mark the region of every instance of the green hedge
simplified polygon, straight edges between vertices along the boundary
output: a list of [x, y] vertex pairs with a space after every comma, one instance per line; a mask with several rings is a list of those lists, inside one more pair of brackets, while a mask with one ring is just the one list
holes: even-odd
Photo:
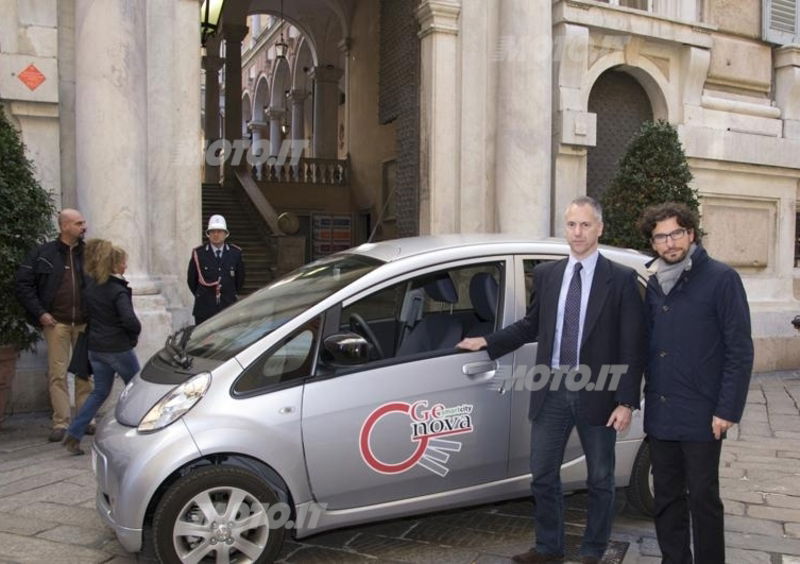
[[637, 222], [646, 207], [670, 201], [681, 202], [698, 212], [699, 204], [697, 191], [689, 186], [692, 176], [676, 130], [670, 123], [660, 120], [656, 122], [645, 122], [627, 147], [626, 152], [620, 161], [618, 170], [602, 199], [604, 211], [604, 234], [602, 242], [610, 245], [647, 251], [652, 250], [649, 241], [641, 235], [636, 226]]
[[27, 324], [23, 309], [16, 299], [14, 292], [14, 273], [30, 249], [54, 234], [52, 219], [55, 211], [50, 194], [40, 186], [34, 175], [33, 163], [25, 156], [25, 148], [17, 132], [6, 117], [0, 105], [0, 345], [11, 345], [20, 350], [31, 349], [39, 337], [39, 332]]

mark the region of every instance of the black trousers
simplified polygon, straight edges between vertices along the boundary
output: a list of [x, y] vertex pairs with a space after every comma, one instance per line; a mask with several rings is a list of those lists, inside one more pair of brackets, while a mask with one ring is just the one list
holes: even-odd
[[[665, 441], [649, 437], [655, 494], [655, 526], [664, 564], [693, 564], [690, 537], [694, 546], [694, 561], [698, 564], [725, 564], [724, 518], [723, 505], [719, 495], [719, 463], [722, 440], [706, 442], [680, 441]], [[691, 514], [691, 537], [689, 530]]]

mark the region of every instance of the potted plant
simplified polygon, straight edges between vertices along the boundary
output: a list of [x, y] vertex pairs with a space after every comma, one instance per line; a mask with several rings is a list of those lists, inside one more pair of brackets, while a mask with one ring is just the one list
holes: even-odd
[[619, 163], [618, 170], [602, 200], [605, 227], [603, 242], [610, 245], [646, 251], [651, 251], [650, 243], [637, 228], [637, 223], [645, 208], [669, 201], [681, 202], [696, 212], [699, 207], [697, 191], [689, 186], [692, 179], [687, 160], [675, 128], [666, 121], [659, 120], [655, 122], [645, 122], [636, 136], [632, 139]]
[[14, 274], [29, 250], [54, 234], [52, 219], [55, 211], [50, 194], [43, 189], [35, 177], [33, 164], [25, 155], [25, 149], [18, 133], [6, 117], [0, 105], [0, 422], [3, 418], [19, 351], [32, 349], [40, 337], [39, 332], [27, 322], [25, 312], [14, 296]]

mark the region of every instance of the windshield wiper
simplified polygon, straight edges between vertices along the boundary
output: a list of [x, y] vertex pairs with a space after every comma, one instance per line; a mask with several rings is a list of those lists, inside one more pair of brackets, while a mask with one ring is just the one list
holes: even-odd
[[195, 326], [186, 326], [168, 337], [163, 350], [158, 354], [162, 359], [172, 364], [184, 369], [189, 369], [192, 363], [192, 358], [186, 354], [186, 346], [193, 330]]

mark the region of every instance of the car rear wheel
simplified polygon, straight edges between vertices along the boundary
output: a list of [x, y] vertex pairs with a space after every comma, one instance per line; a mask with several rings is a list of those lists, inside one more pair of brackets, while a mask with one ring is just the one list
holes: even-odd
[[647, 516], [654, 516], [654, 495], [649, 442], [645, 440], [642, 442], [633, 464], [630, 483], [627, 489], [627, 498], [630, 505], [639, 512]]
[[[153, 537], [155, 552], [161, 562], [171, 563], [224, 561], [233, 563], [272, 562], [280, 551], [285, 532], [284, 526], [289, 510], [288, 505], [279, 503], [279, 497], [263, 480], [247, 470], [230, 466], [208, 466], [193, 471], [172, 484], [158, 504], [153, 519]], [[279, 524], [275, 518], [284, 520]]]

